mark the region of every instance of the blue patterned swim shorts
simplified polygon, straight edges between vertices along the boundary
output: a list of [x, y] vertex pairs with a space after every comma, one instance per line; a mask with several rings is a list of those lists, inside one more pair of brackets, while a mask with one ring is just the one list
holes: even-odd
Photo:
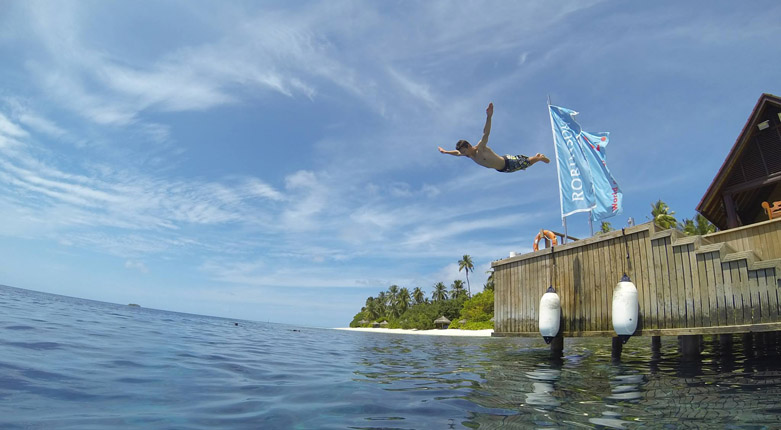
[[520, 170], [524, 170], [531, 165], [529, 158], [523, 155], [518, 155], [514, 156], [510, 155], [507, 155], [503, 157], [505, 161], [505, 165], [503, 169], [497, 171], [502, 172], [514, 172]]

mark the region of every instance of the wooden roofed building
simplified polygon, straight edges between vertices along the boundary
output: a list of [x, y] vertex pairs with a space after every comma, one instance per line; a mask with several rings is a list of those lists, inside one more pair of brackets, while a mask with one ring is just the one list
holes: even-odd
[[721, 230], [734, 228], [768, 220], [767, 212], [762, 206], [763, 201], [771, 203], [781, 200], [781, 97], [769, 94], [762, 94], [720, 169], [696, 209], [700, 213]]

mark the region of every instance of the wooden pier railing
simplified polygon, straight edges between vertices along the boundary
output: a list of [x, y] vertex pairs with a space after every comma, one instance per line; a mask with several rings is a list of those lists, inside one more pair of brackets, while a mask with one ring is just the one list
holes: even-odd
[[641, 225], [546, 249], [493, 262], [495, 289], [495, 323], [494, 336], [538, 336], [538, 308], [540, 299], [549, 285], [553, 285], [560, 297], [562, 310], [562, 332], [565, 337], [594, 336], [614, 336], [611, 311], [613, 289], [624, 273], [628, 274], [638, 289], [639, 318], [636, 336], [719, 334], [781, 330], [781, 307], [779, 290], [781, 285], [781, 218], [704, 236], [685, 236], [677, 230], [659, 230], [651, 223]]

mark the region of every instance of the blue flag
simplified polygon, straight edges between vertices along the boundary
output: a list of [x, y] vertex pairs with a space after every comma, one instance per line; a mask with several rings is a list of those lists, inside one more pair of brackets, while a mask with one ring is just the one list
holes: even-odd
[[623, 195], [619, 186], [610, 172], [606, 164], [606, 148], [609, 141], [609, 133], [605, 132], [599, 133], [592, 133], [581, 131], [581, 142], [584, 148], [584, 152], [589, 163], [593, 181], [596, 201], [596, 205], [591, 214], [592, 220], [597, 221], [622, 213], [622, 205]]
[[596, 201], [590, 166], [585, 155], [583, 145], [580, 141], [581, 127], [572, 117], [578, 113], [566, 108], [549, 105], [559, 177], [559, 183], [562, 218], [580, 212], [586, 212], [592, 210], [596, 205]]

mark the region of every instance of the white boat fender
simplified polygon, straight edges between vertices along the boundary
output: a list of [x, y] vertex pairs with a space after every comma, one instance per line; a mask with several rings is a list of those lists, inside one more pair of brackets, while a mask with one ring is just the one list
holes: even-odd
[[541, 299], [539, 309], [539, 330], [546, 344], [550, 344], [553, 338], [558, 334], [560, 326], [560, 316], [561, 314], [560, 299], [553, 286], [549, 286]]
[[637, 289], [628, 276], [624, 274], [621, 280], [616, 286], [613, 293], [612, 310], [612, 321], [613, 327], [620, 340], [625, 344], [636, 330], [638, 321], [638, 293]]

